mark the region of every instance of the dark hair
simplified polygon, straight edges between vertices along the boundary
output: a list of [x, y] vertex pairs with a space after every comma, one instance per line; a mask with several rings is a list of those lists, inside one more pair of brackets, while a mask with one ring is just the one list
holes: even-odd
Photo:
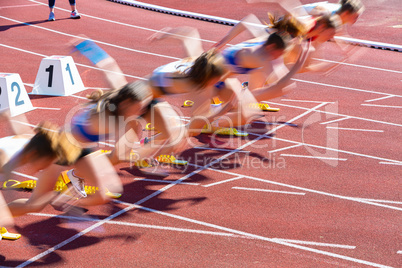
[[360, 0], [340, 0], [339, 3], [341, 6], [337, 13], [340, 14], [345, 12], [354, 13], [362, 12], [364, 10], [364, 6]]
[[197, 85], [201, 88], [205, 87], [209, 80], [215, 77], [219, 77], [223, 75], [225, 70], [222, 64], [220, 63], [221, 57], [220, 55], [216, 53], [214, 49], [212, 49], [203, 53], [195, 60], [193, 65], [191, 66], [187, 76], [193, 83]]
[[270, 22], [269, 28], [275, 29], [280, 32], [286, 32], [291, 35], [292, 38], [297, 37], [303, 35], [306, 31], [306, 29], [304, 25], [293, 16], [289, 15], [282, 16], [278, 18], [270, 13], [268, 13], [268, 17]]
[[327, 29], [335, 29], [335, 31], [338, 31], [340, 28], [342, 24], [342, 22], [339, 16], [337, 15], [323, 15], [325, 16], [318, 17], [316, 20], [316, 25], [322, 25]]
[[121, 88], [117, 90], [113, 90], [105, 93], [99, 90], [92, 93], [88, 98], [92, 100], [91, 103], [97, 103], [96, 111], [99, 112], [108, 109], [113, 115], [118, 116], [119, 111], [118, 108], [119, 104], [125, 100], [130, 100], [136, 102], [142, 101], [151, 95], [151, 91], [149, 89], [147, 85], [144, 81], [136, 81], [127, 84]]
[[287, 46], [291, 38], [289, 34], [285, 32], [276, 32], [271, 34], [270, 34], [263, 46], [273, 45], [275, 46], [274, 49], [286, 49]]

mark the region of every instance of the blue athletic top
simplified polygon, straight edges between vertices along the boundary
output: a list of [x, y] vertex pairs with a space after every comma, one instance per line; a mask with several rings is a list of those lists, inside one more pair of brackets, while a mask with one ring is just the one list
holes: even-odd
[[104, 139], [104, 137], [106, 136], [97, 134], [97, 135], [92, 134], [88, 133], [87, 129], [90, 124], [89, 125], [89, 120], [92, 106], [87, 108], [83, 109], [83, 111], [77, 115], [73, 117], [71, 125], [71, 129], [77, 132], [84, 137], [90, 142], [97, 142]]
[[225, 49], [221, 52], [225, 60], [226, 64], [230, 65], [233, 72], [239, 74], [246, 74], [253, 70], [260, 69], [258, 68], [246, 68], [239, 66], [237, 61], [236, 54], [243, 49], [249, 47], [259, 46], [264, 45], [265, 41], [261, 42], [252, 42], [254, 43], [246, 42], [240, 43]]

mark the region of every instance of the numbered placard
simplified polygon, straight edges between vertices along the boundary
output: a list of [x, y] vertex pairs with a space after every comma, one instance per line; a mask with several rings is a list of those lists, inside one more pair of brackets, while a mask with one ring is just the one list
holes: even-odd
[[85, 90], [85, 88], [72, 57], [70, 56], [51, 56], [46, 58], [42, 59], [37, 75], [33, 89], [31, 94], [44, 95], [61, 96], [65, 96], [69, 95]]
[[15, 116], [32, 110], [34, 109], [19, 74], [13, 73], [0, 73], [0, 110], [9, 109], [11, 116]]

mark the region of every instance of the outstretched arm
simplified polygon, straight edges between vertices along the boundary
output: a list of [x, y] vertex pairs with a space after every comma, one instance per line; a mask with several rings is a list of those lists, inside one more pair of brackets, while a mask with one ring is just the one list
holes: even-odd
[[252, 92], [255, 97], [258, 101], [262, 101], [278, 97], [286, 94], [288, 90], [282, 90], [286, 87], [290, 85], [290, 80], [299, 70], [304, 64], [309, 53], [309, 43], [302, 45], [302, 51], [297, 61], [293, 66], [288, 73], [275, 83], [268, 86], [253, 90]]
[[234, 26], [232, 28], [225, 37], [215, 44], [214, 46], [216, 49], [220, 49], [237, 36], [246, 30], [250, 32], [253, 36], [254, 38], [259, 37], [267, 36], [269, 35], [265, 30], [266, 26], [265, 28], [264, 26], [261, 22], [254, 14], [250, 14], [244, 18], [238, 23]]
[[121, 70], [116, 61], [94, 42], [92, 40], [83, 38], [81, 37], [80, 39], [73, 41], [73, 46], [84, 56], [88, 59], [96, 66], [100, 68], [104, 73], [105, 77], [109, 84], [112, 89], [118, 89], [122, 87], [128, 83], [124, 76]]
[[182, 41], [188, 57], [196, 57], [200, 56], [204, 52], [199, 32], [196, 28], [184, 26], [184, 27], [171, 28], [169, 27], [164, 28], [152, 35], [148, 40], [153, 41], [171, 38], [172, 39], [177, 39]]

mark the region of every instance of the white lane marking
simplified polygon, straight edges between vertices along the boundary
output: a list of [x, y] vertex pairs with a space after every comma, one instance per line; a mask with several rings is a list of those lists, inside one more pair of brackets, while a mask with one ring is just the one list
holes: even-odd
[[396, 165], [402, 165], [402, 162], [397, 163], [393, 162], [378, 162], [381, 164]]
[[[191, 147], [194, 149], [212, 150], [221, 151], [226, 151], [230, 152], [235, 150], [237, 149], [229, 149], [219, 148], [205, 147], [200, 146], [196, 147]], [[250, 153], [250, 151], [235, 151], [238, 153]]]
[[345, 130], [356, 131], [371, 132], [381, 132], [381, 133], [385, 131], [383, 130], [379, 130], [367, 129], [363, 129], [349, 128], [333, 127], [327, 126], [327, 128], [332, 129]]
[[286, 150], [293, 148], [299, 147], [303, 145], [304, 144], [295, 144], [297, 145], [293, 145], [281, 148], [274, 150], [269, 151], [266, 153], [273, 153]]
[[233, 178], [225, 180], [224, 180], [209, 184], [205, 185], [201, 185], [204, 187], [209, 187], [225, 183], [232, 181], [234, 181], [242, 178], [244, 177], [241, 176]]
[[[106, 224], [127, 226], [140, 228], [161, 230], [188, 233], [192, 233], [206, 235], [219, 236], [239, 238], [248, 239], [256, 239], [247, 236], [232, 234], [234, 233], [220, 232], [206, 231], [202, 230], [185, 228], [181, 228], [166, 226], [155, 225], [134, 223], [128, 222], [124, 222], [111, 220], [111, 221], [106, 222]], [[319, 242], [298, 240], [279, 238], [271, 238], [274, 240], [291, 243], [317, 246], [328, 247], [340, 248], [347, 249], [355, 249], [355, 246], [337, 244], [329, 243], [323, 243]], [[28, 213], [28, 215], [40, 217], [45, 217], [58, 218], [70, 220], [74, 220], [80, 222], [96, 222], [100, 221], [99, 219], [86, 217], [81, 217], [61, 215], [54, 214], [40, 213]]]
[[168, 184], [175, 184], [192, 185], [201, 185], [198, 183], [182, 182], [178, 182], [170, 180], [158, 180], [152, 179], [138, 178], [134, 178], [135, 181], [143, 181], [154, 182]]
[[324, 83], [309, 81], [305, 80], [297, 79], [292, 78], [291, 80], [298, 82], [306, 83], [311, 84], [336, 88], [345, 89], [353, 91], [355, 91], [369, 93], [384, 95], [388, 95], [387, 96], [391, 95], [395, 97], [402, 97], [402, 95], [399, 95], [387, 93], [375, 91], [359, 89], [350, 87], [348, 87], [333, 85]]
[[372, 202], [384, 203], [397, 204], [402, 204], [402, 202], [400, 201], [386, 200], [376, 199], [360, 198], [360, 199]]
[[375, 70], [389, 72], [398, 73], [402, 73], [402, 71], [393, 70], [380, 68], [367, 66], [355, 64], [348, 63], [342, 62], [340, 62], [328, 60], [316, 58], [313, 59], [317, 60], [327, 62], [335, 63], [343, 65], [347, 65], [349, 66], [363, 68]]
[[[228, 232], [248, 237], [261, 240], [278, 244], [311, 252], [344, 260], [362, 264], [369, 265], [375, 267], [390, 267], [384, 265], [371, 262], [342, 255], [325, 251], [307, 247], [299, 245], [295, 243], [290, 243], [288, 242], [253, 234], [221, 226], [209, 223], [180, 216], [168, 213], [145, 207], [141, 206], [137, 206], [137, 208], [158, 214], [177, 219], [197, 224]], [[118, 200], [113, 201], [119, 203], [125, 203]], [[128, 205], [130, 204], [126, 203]]]
[[[218, 236], [237, 237], [242, 237], [231, 233], [218, 232], [199, 230], [195, 229], [181, 228], [172, 227], [146, 224], [133, 223], [129, 222], [124, 222], [111, 220], [105, 223], [107, 224], [118, 225], [136, 227], [140, 228], [153, 229], [172, 231], [190, 233], [202, 234]], [[94, 218], [84, 217], [80, 217], [61, 215], [54, 214], [38, 213], [29, 213], [28, 215], [43, 217], [61, 218], [62, 219], [74, 220], [84, 222], [98, 222], [101, 220]]]
[[305, 195], [305, 193], [299, 192], [291, 192], [287, 191], [273, 190], [257, 188], [238, 187], [232, 187], [232, 189], [246, 190], [251, 191], [265, 192], [274, 193], [286, 194], [297, 195]]
[[43, 107], [35, 107], [36, 109], [47, 110], [61, 110], [61, 108], [57, 108]]
[[402, 106], [395, 106], [385, 105], [369, 104], [360, 104], [363, 106], [379, 107], [386, 108], [402, 108]]
[[272, 238], [279, 241], [280, 241], [292, 243], [299, 244], [309, 245], [316, 246], [331, 247], [347, 249], [354, 249], [357, 247], [355, 246], [345, 245], [337, 244], [325, 243], [310, 241], [295, 240], [279, 238]]
[[[319, 110], [318, 110], [314, 112], [322, 113], [330, 115], [334, 115], [344, 117], [348, 117], [348, 119], [355, 119], [372, 122], [384, 124], [389, 125], [402, 127], [402, 124], [398, 124], [384, 121], [382, 121], [371, 119], [360, 117], [342, 114], [325, 111]], [[308, 110], [308, 108], [297, 106], [289, 105], [281, 103], [277, 103], [270, 101], [261, 101], [264, 103], [272, 104], [280, 106], [282, 106], [299, 109], [304, 110]]]
[[38, 6], [41, 4], [31, 4], [29, 5], [22, 5], [6, 6], [0, 7], [0, 11], [2, 9], [12, 8], [14, 8], [27, 7]]
[[324, 157], [320, 157], [309, 155], [302, 155], [286, 154], [281, 154], [281, 156], [293, 157], [302, 158], [320, 159], [326, 160], [343, 161], [347, 161], [347, 159], [343, 158], [338, 158]]
[[[372, 159], [381, 160], [388, 162], [398, 163], [402, 163], [402, 161], [390, 159], [383, 158], [381, 157], [373, 156], [365, 154], [357, 153], [349, 151], [343, 150], [327, 147], [316, 145], [305, 143], [302, 144], [305, 146], [307, 146], [315, 148], [333, 151], [335, 151], [339, 153], [343, 153], [352, 155], [357, 156], [364, 157]], [[272, 139], [277, 139], [275, 140], [283, 141], [291, 143], [300, 144], [300, 142], [280, 138], [276, 137], [272, 137]]]
[[[281, 99], [281, 101], [295, 102], [299, 102], [314, 103], [324, 103], [324, 102], [325, 101], [319, 101], [303, 100], [287, 99]], [[326, 103], [330, 104], [334, 104], [336, 102], [325, 102]]]
[[345, 120], [350, 119], [350, 117], [348, 116], [341, 118], [325, 122], [319, 123], [322, 124], [329, 124], [342, 121]]
[[380, 100], [384, 100], [385, 99], [395, 97], [392, 95], [388, 95], [390, 96], [386, 96], [378, 98], [367, 100], [364, 101], [366, 102], [371, 102]]
[[28, 178], [34, 180], [38, 180], [38, 178], [36, 177], [21, 173], [19, 172], [14, 171], [10, 172], [12, 173], [19, 176]]
[[[121, 46], [97, 40], [91, 39], [96, 43], [108, 46], [132, 52], [154, 56], [176, 60], [180, 59], [180, 58], [168, 56], [160, 54], [149, 52], [144, 51], [126, 47]], [[81, 36], [75, 35], [70, 34], [51, 29], [28, 23], [16, 20], [2, 16], [0, 16], [0, 18], [11, 21], [16, 23], [25, 25], [29, 26], [43, 30], [62, 35], [66, 36], [80, 39], [85, 40], [86, 38]]]
[[[282, 186], [289, 188], [317, 194], [345, 200], [357, 202], [370, 205], [382, 207], [395, 210], [402, 211], [402, 208], [385, 205], [374, 202], [368, 201], [361, 198], [352, 197], [344, 196], [336, 194], [332, 194], [327, 192], [311, 189], [297, 186], [269, 180], [241, 174], [224, 170], [215, 169], [211, 168], [206, 168], [209, 170], [215, 171], [221, 173], [230, 175], [234, 176], [238, 176], [240, 175], [244, 177], [245, 178], [258, 181], [275, 185]], [[199, 165], [189, 163], [187, 164], [196, 167], [200, 167]]]
[[[149, 28], [139, 26], [125, 23], [120, 22], [102, 18], [82, 13], [79, 14], [81, 14], [86, 18], [90, 18], [107, 22], [132, 28], [140, 29], [142, 30], [154, 32], [161, 32], [161, 30], [159, 29], [157, 30]], [[216, 43], [216, 41], [211, 41], [206, 39], [202, 39], [190, 37], [190, 39], [199, 40], [206, 42], [212, 43]], [[55, 7], [55, 9], [61, 10], [66, 12], [71, 13], [71, 10]], [[29, 1], [47, 6], [49, 5], [44, 3], [43, 3], [32, 0], [29, 0]], [[169, 33], [170, 35], [175, 36], [179, 36], [183, 37], [185, 36], [181, 35]]]

